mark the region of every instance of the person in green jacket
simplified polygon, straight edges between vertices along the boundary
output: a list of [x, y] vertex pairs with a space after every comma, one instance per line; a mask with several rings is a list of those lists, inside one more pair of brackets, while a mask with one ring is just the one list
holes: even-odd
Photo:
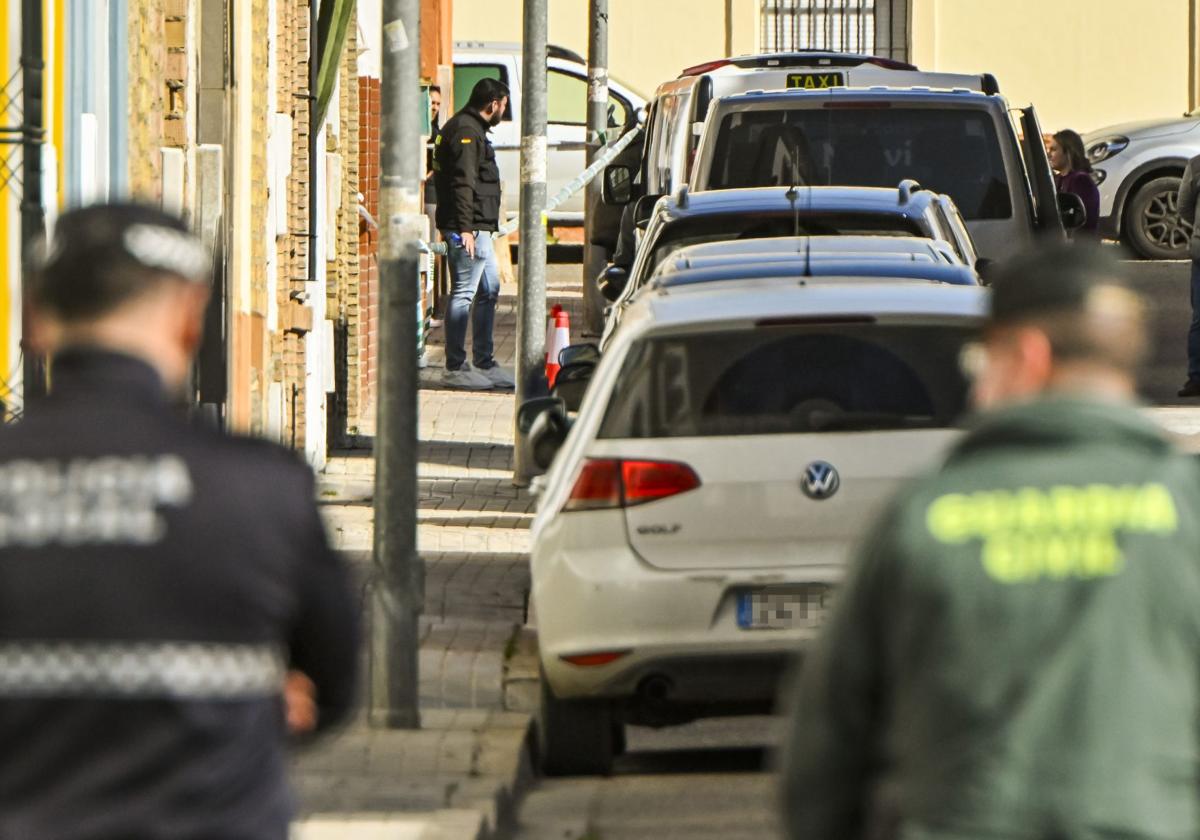
[[898, 495], [864, 542], [820, 640], [806, 658], [789, 709], [792, 719], [783, 762], [785, 827], [796, 840], [1000, 838], [1200, 838], [1200, 516], [1200, 466], [1177, 450], [1135, 403], [1134, 372], [1146, 346], [1142, 304], [1101, 249], [1061, 249], [1017, 258], [993, 282], [992, 312], [970, 367], [980, 414], [943, 465]]

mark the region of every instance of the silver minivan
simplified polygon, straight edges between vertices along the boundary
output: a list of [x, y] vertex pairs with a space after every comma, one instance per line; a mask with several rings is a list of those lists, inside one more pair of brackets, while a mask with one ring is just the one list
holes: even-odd
[[[616, 196], [645, 196], [634, 215], [644, 224], [659, 196], [672, 194], [687, 183], [709, 107], [718, 98], [754, 90], [818, 90], [846, 86], [925, 87], [995, 92], [998, 88], [994, 76], [925, 72], [907, 63], [877, 56], [821, 51], [800, 51], [724, 58], [683, 69], [679, 77], [659, 85], [648, 107], [641, 158], [635, 167], [630, 160], [616, 162], [605, 170], [603, 177], [605, 204], [622, 206], [627, 200]], [[602, 232], [593, 235], [593, 242], [628, 256], [634, 249], [634, 232], [627, 228], [617, 232], [619, 215], [600, 213]]]

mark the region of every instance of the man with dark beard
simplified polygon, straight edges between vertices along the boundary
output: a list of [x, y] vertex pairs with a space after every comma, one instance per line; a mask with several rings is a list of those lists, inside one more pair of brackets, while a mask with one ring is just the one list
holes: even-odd
[[[501, 200], [500, 174], [494, 151], [486, 133], [501, 121], [508, 105], [508, 86], [495, 79], [485, 78], [476, 83], [466, 107], [449, 119], [435, 141], [434, 178], [438, 200], [436, 222], [448, 247], [452, 288], [445, 318], [446, 340], [446, 367], [442, 382], [449, 387], [469, 390], [510, 389], [514, 387], [513, 375], [498, 364], [493, 355], [494, 312], [499, 290], [499, 275], [491, 234], [498, 229]], [[468, 320], [472, 327], [473, 367], [467, 363], [466, 340]]]

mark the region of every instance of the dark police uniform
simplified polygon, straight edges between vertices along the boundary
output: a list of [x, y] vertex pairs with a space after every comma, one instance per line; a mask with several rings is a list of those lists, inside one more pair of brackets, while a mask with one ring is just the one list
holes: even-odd
[[285, 781], [285, 723], [281, 692], [287, 669], [303, 670], [316, 685], [320, 727], [336, 723], [350, 709], [357, 662], [357, 611], [345, 568], [329, 548], [315, 507], [311, 471], [290, 453], [264, 442], [236, 439], [189, 425], [169, 403], [154, 369], [132, 357], [80, 347], [61, 354], [53, 368], [53, 391], [16, 426], [0, 428], [0, 836], [3, 840], [121, 838], [286, 838], [291, 808]]
[[435, 140], [434, 179], [438, 200], [436, 219], [438, 229], [450, 233], [498, 230], [501, 195], [500, 175], [494, 149], [487, 136], [490, 125], [480, 114], [471, 108], [464, 108], [448, 120]]
[[[939, 471], [904, 489], [864, 544], [822, 638], [804, 664], [784, 769], [786, 822], [791, 838], [1027, 838], [1031, 840], [1200, 837], [1200, 519], [1200, 471], [1135, 406], [1078, 397], [1048, 396], [981, 417]], [[1032, 307], [1054, 308], [1063, 289], [1037, 288], [1018, 289]], [[1001, 310], [1000, 281], [993, 308]]]

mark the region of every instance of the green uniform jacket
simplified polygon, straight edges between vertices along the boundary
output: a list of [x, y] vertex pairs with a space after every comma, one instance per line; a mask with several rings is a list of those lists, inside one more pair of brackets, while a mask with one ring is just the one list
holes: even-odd
[[895, 501], [862, 547], [821, 639], [807, 658], [792, 703], [793, 727], [786, 746], [784, 788], [786, 825], [792, 838], [1200, 838], [1200, 537], [1200, 466], [1177, 451], [1136, 408], [1053, 398], [988, 416], [962, 441], [939, 472], [916, 482]]

